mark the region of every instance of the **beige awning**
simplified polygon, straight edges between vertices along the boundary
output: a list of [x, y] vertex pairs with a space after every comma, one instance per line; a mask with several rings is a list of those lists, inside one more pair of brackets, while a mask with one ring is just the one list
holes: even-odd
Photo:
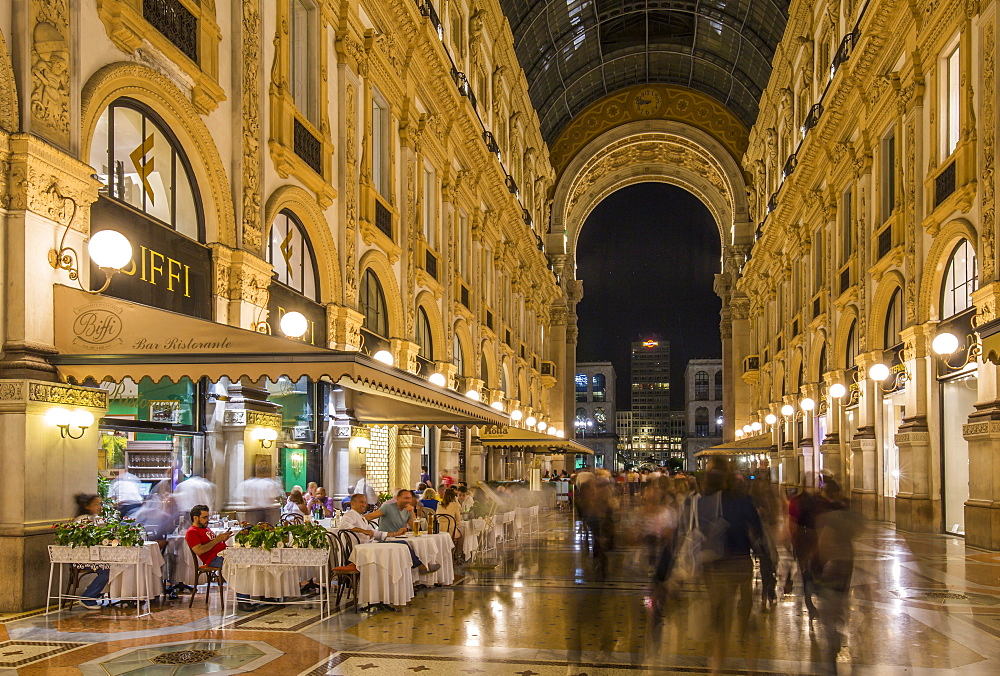
[[770, 434], [761, 434], [750, 437], [746, 437], [719, 445], [707, 448], [695, 453], [695, 457], [720, 456], [734, 456], [759, 453], [764, 452], [769, 452], [774, 444]]
[[222, 378], [276, 381], [283, 376], [296, 380], [302, 377], [330, 382], [353, 391], [352, 407], [359, 422], [387, 424], [509, 424], [509, 416], [452, 390], [433, 385], [420, 376], [380, 362], [364, 354], [319, 348], [297, 341], [237, 328], [104, 296], [94, 296], [70, 287], [55, 285], [56, 317], [55, 345], [61, 354], [52, 359], [63, 380], [81, 383], [91, 379], [96, 382], [168, 378], [175, 383], [182, 378], [218, 380]]
[[484, 428], [479, 435], [484, 446], [520, 448], [536, 453], [553, 454], [570, 453], [594, 455], [594, 451], [572, 439], [565, 439], [534, 431], [510, 426]]

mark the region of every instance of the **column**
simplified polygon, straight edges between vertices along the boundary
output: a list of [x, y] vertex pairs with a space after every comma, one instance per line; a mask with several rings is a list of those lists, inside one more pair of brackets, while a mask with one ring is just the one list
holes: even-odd
[[939, 438], [939, 434], [932, 435], [928, 423], [928, 400], [936, 385], [936, 362], [930, 346], [936, 324], [926, 323], [909, 327], [902, 331], [904, 363], [907, 375], [904, 394], [905, 415], [895, 436], [895, 443], [899, 452], [899, 488], [895, 500], [896, 519], [897, 527], [903, 530], [919, 532], [940, 532], [942, 523], [940, 476], [939, 447], [930, 439]]
[[465, 480], [470, 487], [475, 485], [479, 481], [485, 480], [485, 468], [486, 452], [479, 436], [477, 427], [472, 427], [470, 433], [470, 440], [467, 446], [466, 473]]
[[[779, 418], [783, 433], [783, 442], [778, 450], [781, 464], [782, 488], [786, 493], [795, 492], [802, 486], [800, 460], [795, 444], [795, 411], [791, 415], [783, 416]], [[780, 405], [789, 405], [795, 408], [795, 397], [787, 394], [782, 400]]]
[[[723, 433], [724, 441], [733, 441], [736, 421], [749, 420], [751, 403], [751, 387], [737, 374], [742, 372], [744, 356], [750, 354], [751, 350], [749, 312], [749, 300], [744, 297], [730, 299], [729, 308], [728, 326], [723, 322], [722, 327], [723, 345], [724, 401], [723, 405], [725, 414]], [[719, 291], [718, 279], [721, 275], [716, 275], [716, 291]], [[723, 314], [727, 310], [724, 303]]]
[[447, 472], [450, 476], [455, 477], [459, 468], [459, 457], [461, 450], [461, 442], [456, 432], [449, 428], [442, 428], [440, 442], [438, 445], [438, 473]]
[[845, 494], [850, 490], [845, 481], [845, 471], [840, 444], [840, 434], [844, 405], [844, 401], [847, 397], [836, 398], [828, 394], [832, 385], [837, 384], [846, 386], [843, 372], [832, 371], [822, 375], [825, 385], [823, 399], [819, 404], [820, 409], [825, 409], [827, 429], [824, 439], [818, 441], [824, 471], [835, 479], [840, 485]]
[[866, 518], [875, 519], [879, 514], [877, 491], [878, 476], [877, 457], [877, 443], [875, 422], [880, 392], [876, 383], [867, 377], [868, 368], [882, 360], [881, 350], [857, 355], [855, 360], [858, 367], [860, 398], [857, 410], [858, 418], [855, 422], [856, 430], [850, 443], [852, 459], [851, 491], [853, 507], [860, 510]]
[[821, 397], [819, 385], [815, 384], [805, 384], [800, 393], [802, 398], [811, 398], [816, 404], [812, 411], [803, 410], [801, 406], [801, 398], [797, 403], [797, 416], [801, 416], [803, 432], [803, 436], [799, 443], [803, 472], [803, 485], [814, 488], [819, 486], [818, 476], [819, 472], [817, 448], [821, 440], [815, 439], [815, 418]]
[[353, 410], [347, 407], [347, 390], [335, 389], [330, 393], [329, 410], [329, 418], [326, 422], [326, 431], [323, 450], [324, 485], [329, 495], [339, 500], [353, 492], [349, 488], [356, 486], [358, 479], [364, 476], [364, 439], [366, 434], [370, 445], [370, 433], [367, 428], [359, 425], [353, 414]]
[[392, 459], [390, 472], [391, 490], [395, 493], [396, 489], [405, 488], [413, 489], [419, 482], [421, 471], [421, 457], [425, 444], [425, 440], [421, 433], [420, 427], [413, 425], [399, 427], [396, 446], [396, 457]]
[[[248, 507], [243, 500], [240, 488], [243, 481], [250, 478], [277, 478], [279, 458], [277, 441], [263, 442], [255, 435], [259, 428], [266, 428], [281, 433], [282, 419], [276, 404], [267, 401], [268, 391], [262, 386], [249, 381], [237, 381], [227, 385], [228, 399], [222, 418], [221, 429], [222, 435], [221, 456], [212, 455], [212, 479], [217, 485], [219, 492], [218, 500], [224, 511], [244, 512]], [[220, 446], [216, 443], [215, 448], [219, 450]]]

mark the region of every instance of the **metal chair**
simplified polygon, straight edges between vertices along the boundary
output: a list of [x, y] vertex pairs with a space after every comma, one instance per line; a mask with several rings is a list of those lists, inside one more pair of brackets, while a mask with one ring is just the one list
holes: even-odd
[[442, 532], [441, 526], [444, 525], [444, 529], [454, 537], [457, 527], [457, 520], [452, 515], [443, 513], [441, 514], [436, 514], [432, 517], [433, 531], [436, 534]]
[[193, 558], [195, 573], [194, 585], [189, 603], [189, 608], [193, 606], [193, 602], [197, 593], [197, 589], [200, 577], [206, 575], [206, 605], [208, 605], [210, 600], [211, 585], [214, 581], [219, 589], [220, 605], [223, 600], [223, 593], [222, 585], [226, 582], [221, 572], [222, 568], [204, 565], [192, 548], [188, 544], [188, 548]]
[[294, 513], [286, 513], [281, 515], [280, 520], [280, 525], [297, 525], [302, 524], [306, 521], [302, 514]]
[[[99, 572], [96, 568], [78, 567], [76, 563], [69, 566], [70, 574], [67, 582], [66, 595], [76, 596], [80, 585], [84, 576], [93, 574], [95, 575]], [[77, 601], [74, 599], [68, 599], [63, 602], [67, 610], [71, 610], [73, 606]]]
[[354, 544], [360, 542], [355, 534], [343, 531], [331, 531], [326, 534], [330, 548], [330, 581], [337, 580], [337, 594], [336, 603], [339, 607], [346, 583], [349, 588], [348, 600], [352, 589], [357, 601], [357, 591], [360, 572], [354, 564], [348, 561]]

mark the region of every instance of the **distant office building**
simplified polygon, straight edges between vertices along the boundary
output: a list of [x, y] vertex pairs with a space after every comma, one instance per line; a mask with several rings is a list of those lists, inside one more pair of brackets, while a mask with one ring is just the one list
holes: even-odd
[[617, 444], [618, 456], [622, 463], [635, 464], [632, 455], [633, 418], [631, 410], [624, 411], [619, 410], [616, 413], [616, 432], [618, 437]]
[[693, 359], [688, 362], [685, 371], [685, 399], [686, 437], [684, 448], [687, 459], [687, 468], [695, 468], [694, 454], [703, 449], [720, 444], [723, 440], [723, 422], [724, 414], [722, 406], [723, 388], [722, 359]]
[[631, 404], [633, 424], [632, 447], [633, 454], [638, 462], [662, 463], [669, 456], [672, 434], [670, 396], [670, 347], [667, 341], [646, 340], [631, 343]]
[[[616, 433], [616, 413], [615, 400], [616, 374], [611, 362], [578, 363], [575, 379], [575, 393], [576, 401], [575, 422], [576, 440], [594, 451], [593, 462], [587, 464], [593, 466], [614, 469], [617, 438]], [[578, 464], [588, 459], [578, 457]]]

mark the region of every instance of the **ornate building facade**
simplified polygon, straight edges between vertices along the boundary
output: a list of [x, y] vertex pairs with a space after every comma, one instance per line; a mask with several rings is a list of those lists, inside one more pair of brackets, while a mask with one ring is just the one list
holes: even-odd
[[[130, 467], [204, 474], [220, 485], [219, 508], [244, 508], [236, 488], [248, 476], [311, 471], [333, 493], [345, 493], [365, 472], [385, 490], [412, 484], [422, 462], [475, 480], [489, 475], [491, 466], [521, 468], [520, 453], [492, 463], [469, 422], [498, 424], [484, 408], [572, 433], [560, 377], [567, 372], [567, 297], [547, 258], [544, 237], [555, 173], [511, 45], [511, 33], [496, 2], [268, 0], [16, 0], [0, 9], [0, 213], [5, 245], [0, 413], [6, 470], [0, 484], [5, 611], [39, 604], [42, 583], [29, 573], [43, 558], [51, 522], [72, 516], [72, 494], [93, 491], [99, 460], [109, 462], [120, 436]], [[105, 228], [125, 232], [134, 249], [130, 264], [105, 270], [88, 261], [88, 239]], [[103, 353], [126, 353], [108, 371], [76, 352], [100, 353], [85, 337], [96, 311], [114, 331]], [[120, 324], [131, 312], [150, 331], [205, 331], [181, 337], [146, 335], [126, 345]], [[234, 366], [246, 331], [274, 335], [245, 366]], [[306, 334], [293, 344], [280, 337], [281, 318], [291, 310], [306, 317]], [[102, 422], [56, 429], [45, 418], [52, 407], [70, 407], [77, 423], [90, 416]], [[315, 358], [326, 364], [277, 372], [263, 364], [280, 362], [285, 351], [289, 363]], [[209, 350], [222, 365], [200, 366], [193, 354]], [[146, 435], [146, 458], [127, 447]], [[348, 355], [334, 373], [334, 357], [311, 348]], [[157, 367], [133, 354], [158, 353]]]
[[875, 2], [791, 2], [788, 23], [743, 161], [749, 211], [756, 232], [729, 303], [735, 352], [726, 367], [747, 387], [727, 411], [727, 431], [758, 422], [773, 442], [769, 466], [785, 489], [815, 485], [820, 472], [837, 477], [869, 517], [892, 521], [906, 530], [964, 533], [970, 545], [1000, 549], [1000, 480], [995, 472], [997, 367], [981, 357], [977, 328], [995, 318], [998, 282], [995, 209], [997, 13], [995, 3]]

